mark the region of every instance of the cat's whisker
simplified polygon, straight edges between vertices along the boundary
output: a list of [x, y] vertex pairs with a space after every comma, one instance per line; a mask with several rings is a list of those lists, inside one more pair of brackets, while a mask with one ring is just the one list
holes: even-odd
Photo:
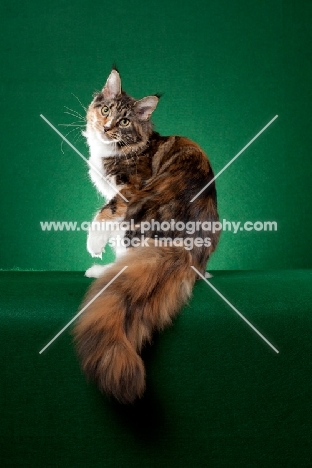
[[[120, 143], [121, 143], [127, 148], [129, 148], [129, 154], [133, 161], [136, 163], [136, 161], [133, 156], [132, 151], [133, 151], [131, 147], [124, 139], [120, 139]], [[125, 152], [124, 152], [121, 147], [122, 153], [126, 156]], [[134, 151], [135, 156], [137, 153], [137, 151]]]
[[115, 142], [114, 145], [114, 154], [115, 162], [116, 164], [116, 160], [117, 148], [117, 142]]
[[67, 110], [72, 112], [72, 113], [77, 115], [77, 117], [81, 117], [80, 118], [85, 120], [85, 117], [80, 114], [79, 112], [72, 109], [66, 106], [64, 106]]
[[125, 144], [122, 146], [120, 146], [120, 149], [127, 160], [128, 162], [127, 154], [124, 150], [123, 148], [126, 147], [127, 149], [128, 145], [127, 145], [123, 142]]
[[69, 126], [78, 127], [83, 127], [86, 125], [84, 124], [73, 123], [71, 124], [59, 124], [57, 125], [62, 126], [71, 127]]
[[85, 106], [83, 106], [83, 105], [78, 97], [73, 93], [71, 93], [78, 101], [84, 110], [87, 112], [87, 110]]
[[82, 139], [82, 135], [79, 131], [75, 137], [74, 136], [74, 141], [75, 143]]
[[128, 165], [129, 165], [129, 161], [126, 153], [122, 150], [123, 155]]
[[[65, 138], [70, 134], [75, 131], [79, 131], [78, 130], [77, 128], [74, 128], [70, 130], [65, 136]], [[65, 154], [63, 149], [63, 145], [64, 141], [62, 138], [61, 146], [61, 150], [63, 154]], [[78, 132], [79, 134], [81, 133], [79, 132]]]
[[67, 111], [64, 111], [64, 113], [70, 115], [76, 119], [79, 119], [79, 121], [84, 122], [86, 122], [86, 119], [79, 115], [77, 115]]

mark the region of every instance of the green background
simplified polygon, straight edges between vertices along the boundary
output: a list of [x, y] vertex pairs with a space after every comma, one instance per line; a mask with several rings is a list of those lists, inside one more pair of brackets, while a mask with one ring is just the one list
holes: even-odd
[[[77, 120], [64, 113], [66, 106], [79, 112], [83, 110], [73, 93], [87, 106], [94, 91], [101, 89], [114, 61], [118, 64], [125, 90], [137, 98], [157, 91], [165, 93], [154, 115], [155, 126], [160, 133], [185, 135], [199, 143], [208, 154], [216, 174], [232, 158], [278, 113], [278, 118], [217, 180], [220, 217], [233, 221], [277, 221], [278, 232], [224, 232], [217, 251], [211, 261], [210, 269], [311, 268], [310, 232], [312, 225], [310, 213], [311, 197], [311, 84], [312, 80], [311, 55], [311, 1], [278, 0], [146, 1], [56, 1], [43, 2], [2, 1], [0, 14], [2, 43], [0, 88], [2, 101], [1, 124], [1, 232], [0, 269], [85, 270], [93, 262], [85, 248], [86, 232], [41, 232], [40, 221], [89, 221], [103, 202], [88, 179], [86, 164], [64, 142], [62, 154], [60, 137], [39, 117], [41, 113], [65, 134], [73, 127], [57, 126]], [[76, 142], [74, 131], [68, 137], [86, 157], [88, 150], [81, 136]]]
[[[311, 306], [311, 179], [312, 173], [311, 94], [312, 72], [311, 45], [311, 0], [217, 0], [45, 1], [22, 2], [5, 0], [0, 4], [1, 64], [1, 223], [0, 268], [4, 270], [48, 270], [43, 272], [0, 272], [0, 403], [1, 407], [0, 466], [11, 467], [96, 467], [189, 468], [215, 467], [311, 467]], [[217, 180], [220, 217], [233, 221], [278, 221], [278, 232], [224, 232], [209, 267], [216, 270], [210, 282], [280, 350], [278, 355], [251, 330], [202, 280], [196, 283], [192, 299], [170, 329], [165, 330], [144, 353], [147, 370], [147, 393], [142, 401], [127, 409], [104, 398], [79, 370], [69, 329], [40, 356], [39, 351], [74, 315], [91, 280], [80, 273], [94, 263], [85, 249], [85, 232], [41, 232], [39, 221], [89, 221], [103, 202], [88, 178], [86, 165], [70, 147], [39, 117], [41, 113], [65, 134], [73, 127], [57, 126], [77, 120], [65, 113], [67, 107], [83, 113], [75, 94], [86, 107], [94, 91], [101, 89], [114, 62], [118, 65], [125, 90], [137, 98], [156, 92], [164, 93], [153, 119], [159, 133], [186, 135], [200, 144], [209, 156], [216, 174], [277, 114], [278, 118]], [[71, 133], [67, 136], [86, 157], [88, 150], [82, 137]]]

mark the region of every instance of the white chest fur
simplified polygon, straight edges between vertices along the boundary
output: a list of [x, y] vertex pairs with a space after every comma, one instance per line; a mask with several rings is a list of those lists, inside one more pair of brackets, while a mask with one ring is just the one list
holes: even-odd
[[116, 155], [115, 145], [111, 143], [107, 143], [100, 140], [95, 133], [88, 129], [84, 134], [87, 138], [88, 143], [90, 150], [90, 154], [89, 161], [90, 165], [89, 174], [92, 181], [98, 190], [106, 199], [108, 201], [115, 196], [117, 192], [113, 187], [117, 188], [115, 177], [111, 177], [107, 176], [103, 163], [105, 158]]

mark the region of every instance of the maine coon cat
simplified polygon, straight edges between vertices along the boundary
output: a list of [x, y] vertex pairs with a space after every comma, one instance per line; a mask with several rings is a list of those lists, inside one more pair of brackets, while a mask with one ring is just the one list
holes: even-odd
[[[80, 317], [74, 329], [75, 342], [83, 369], [88, 377], [96, 381], [100, 389], [123, 403], [131, 403], [143, 395], [145, 388], [145, 368], [140, 355], [143, 345], [151, 340], [153, 331], [162, 329], [171, 323], [172, 319], [190, 296], [197, 275], [192, 266], [205, 275], [206, 264], [218, 241], [218, 233], [213, 233], [203, 229], [203, 222], [214, 222], [218, 220], [216, 193], [214, 181], [191, 203], [191, 199], [214, 178], [207, 156], [199, 146], [187, 138], [176, 136], [161, 136], [154, 131], [150, 118], [159, 101], [159, 94], [136, 100], [122, 90], [120, 76], [117, 70], [113, 68], [102, 91], [95, 95], [87, 111], [87, 125], [84, 133], [90, 149], [90, 176], [97, 189], [106, 198], [106, 203], [93, 218], [95, 222], [117, 221], [132, 222], [132, 229], [122, 231], [90, 229], [87, 242], [87, 249], [93, 257], [101, 257], [108, 240], [117, 234], [125, 239], [129, 247], [118, 250], [115, 263], [103, 266], [96, 265], [87, 270], [86, 275], [98, 277], [87, 292], [83, 305], [87, 304], [126, 266], [125, 270], [87, 308]], [[141, 225], [148, 221], [152, 227], [143, 235], [149, 241], [137, 246], [131, 246], [131, 240], [141, 238]], [[195, 242], [192, 248], [185, 248], [183, 241], [190, 238]], [[185, 228], [191, 221], [196, 228], [192, 234]], [[165, 238], [174, 239], [176, 243], [158, 243]], [[197, 118], [194, 110], [194, 116], [186, 115], [186, 119]]]

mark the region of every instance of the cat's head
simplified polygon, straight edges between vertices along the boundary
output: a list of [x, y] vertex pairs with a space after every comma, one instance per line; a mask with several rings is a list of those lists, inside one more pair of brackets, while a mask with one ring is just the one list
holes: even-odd
[[85, 134], [89, 140], [94, 137], [100, 142], [106, 145], [113, 144], [115, 151], [125, 155], [139, 153], [144, 150], [148, 143], [149, 138], [152, 132], [152, 125], [150, 118], [158, 103], [159, 96], [155, 95], [149, 96], [139, 100], [136, 100], [122, 91], [120, 75], [114, 68], [108, 78], [101, 92], [95, 94], [87, 112], [87, 128]]

